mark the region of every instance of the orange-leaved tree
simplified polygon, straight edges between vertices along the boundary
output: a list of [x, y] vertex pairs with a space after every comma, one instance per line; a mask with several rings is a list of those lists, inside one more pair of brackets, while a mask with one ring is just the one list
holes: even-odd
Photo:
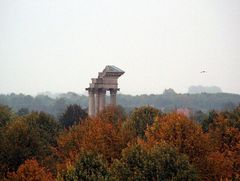
[[58, 142], [55, 151], [60, 160], [59, 164], [59, 170], [64, 169], [67, 163], [74, 163], [75, 159], [80, 155], [82, 151], [91, 151], [103, 155], [104, 159], [106, 159], [110, 162], [115, 158], [119, 157], [123, 148], [127, 147], [127, 143], [131, 140], [131, 134], [129, 134], [128, 129], [124, 129], [122, 122], [114, 123], [112, 121], [101, 119], [98, 117], [94, 118], [91, 118], [79, 124], [74, 126], [68, 130], [66, 130], [63, 134], [59, 136]]
[[151, 147], [157, 144], [166, 143], [171, 145], [175, 147], [181, 153], [187, 154], [189, 158], [191, 163], [196, 167], [199, 174], [202, 178], [205, 178], [208, 171], [205, 164], [206, 164], [207, 156], [210, 151], [208, 135], [203, 133], [201, 126], [182, 115], [175, 113], [170, 113], [163, 116], [157, 118], [153, 124], [153, 125], [148, 127], [145, 133], [146, 137], [146, 141], [140, 140], [139, 142], [143, 144], [148, 147]]
[[119, 122], [122, 122], [126, 120], [126, 114], [124, 110], [121, 106], [108, 106], [106, 107], [105, 107], [102, 111], [97, 114], [97, 117], [102, 120], [116, 124]]
[[225, 179], [229, 178], [231, 179], [235, 178], [239, 178], [240, 168], [240, 132], [238, 128], [232, 126], [232, 123], [226, 118], [222, 115], [218, 115], [214, 120], [212, 124], [210, 124], [209, 129], [209, 133], [211, 141], [212, 146], [215, 148], [213, 152], [209, 155], [209, 157], [208, 161], [212, 168], [211, 173], [212, 177], [216, 179]]
[[39, 164], [36, 160], [26, 160], [18, 169], [16, 172], [12, 172], [8, 173], [7, 178], [4, 180], [9, 181], [7, 180], [12, 181], [14, 180], [19, 181], [53, 181], [54, 179], [54, 178], [50, 172]]

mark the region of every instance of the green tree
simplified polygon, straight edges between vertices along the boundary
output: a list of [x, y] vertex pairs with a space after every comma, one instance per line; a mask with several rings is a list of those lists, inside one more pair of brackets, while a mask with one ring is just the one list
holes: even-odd
[[116, 159], [113, 163], [111, 167], [111, 176], [112, 180], [117, 180], [121, 181], [126, 180], [124, 181], [131, 180], [147, 180], [147, 179], [144, 174], [145, 168], [145, 163], [148, 158], [147, 159], [147, 154], [146, 150], [142, 149], [140, 145], [135, 145], [125, 149], [124, 150], [122, 153], [122, 156], [120, 160]]
[[103, 160], [101, 156], [95, 153], [91, 152], [84, 152], [79, 158], [76, 163], [75, 166], [69, 166], [68, 170], [62, 173], [62, 175], [59, 179], [59, 180], [70, 181], [76, 181], [80, 180], [89, 181], [102, 181], [107, 179], [109, 175], [109, 174], [106, 162], [107, 161]]
[[51, 155], [51, 147], [56, 145], [56, 138], [58, 134], [59, 130], [59, 125], [54, 118], [44, 113], [32, 113], [22, 117], [17, 117], [8, 124], [6, 126], [2, 133], [3, 138], [1, 143], [0, 152], [1, 152], [0, 157], [0, 162], [2, 174], [6, 173], [6, 171], [16, 171], [19, 165], [20, 165], [27, 159], [36, 158], [40, 163], [44, 163], [46, 166], [52, 162], [49, 159]]
[[4, 126], [12, 119], [13, 115], [12, 111], [10, 110], [12, 109], [7, 106], [0, 105], [0, 128]]
[[130, 116], [130, 121], [132, 125], [133, 129], [135, 129], [136, 134], [140, 137], [142, 138], [144, 137], [144, 133], [147, 127], [147, 125], [152, 125], [155, 117], [161, 114], [161, 112], [159, 110], [149, 106], [143, 106], [145, 107], [135, 108], [134, 110]]
[[5, 161], [6, 161], [5, 154], [6, 145], [5, 144], [5, 137], [4, 133], [7, 125], [11, 123], [11, 121], [13, 118], [13, 114], [11, 110], [8, 106], [0, 105], [0, 141], [1, 139], [0, 148], [0, 179], [7, 171], [7, 165]]
[[21, 108], [17, 111], [17, 115], [22, 116], [29, 114], [29, 109], [27, 108]]
[[225, 116], [223, 117], [225, 118], [229, 121], [230, 125], [238, 129], [239, 131], [240, 129], [240, 105], [236, 107], [231, 111], [227, 111], [221, 112], [221, 115]]
[[208, 131], [209, 127], [209, 125], [213, 123], [216, 118], [218, 117], [218, 113], [216, 111], [212, 110], [213, 111], [210, 111], [207, 118], [203, 120], [202, 125], [202, 127], [204, 131]]
[[124, 150], [122, 154], [122, 158], [119, 160], [115, 160], [111, 168], [111, 179], [116, 180], [123, 181], [132, 180], [136, 181], [149, 180], [149, 181], [154, 180], [195, 180], [197, 175], [194, 169], [190, 164], [186, 156], [177, 152], [177, 150], [169, 146], [165, 145], [158, 145], [148, 150], [139, 145], [134, 145]]
[[196, 121], [197, 123], [202, 124], [203, 124], [203, 123], [208, 117], [208, 115], [204, 113], [200, 110], [198, 111], [196, 111], [191, 117], [191, 119]]
[[146, 165], [149, 174], [146, 176], [151, 180], [195, 180], [197, 179], [197, 175], [195, 170], [193, 167], [189, 162], [189, 160], [187, 156], [183, 154], [181, 154], [174, 148], [167, 145], [161, 144], [163, 145], [157, 145], [150, 149], [149, 153], [149, 158]]
[[61, 115], [60, 119], [59, 119], [61, 124], [65, 127], [68, 127], [78, 123], [83, 120], [87, 117], [87, 113], [78, 105], [74, 104], [75, 105], [70, 105], [66, 108], [65, 112]]

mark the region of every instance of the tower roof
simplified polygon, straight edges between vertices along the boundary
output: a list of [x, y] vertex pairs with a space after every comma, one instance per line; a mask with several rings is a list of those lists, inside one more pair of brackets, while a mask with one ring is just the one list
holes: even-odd
[[99, 72], [98, 77], [99, 78], [92, 78], [92, 82], [90, 84], [89, 88], [86, 88], [86, 90], [87, 90], [96, 89], [94, 90], [103, 89], [107, 90], [114, 89], [119, 90], [118, 87], [118, 78], [125, 73], [124, 71], [120, 69], [115, 66], [111, 65], [107, 65], [102, 72]]
[[103, 78], [106, 77], [119, 77], [126, 72], [124, 72], [124, 71], [113, 65], [107, 65], [103, 71], [104, 72], [101, 72], [99, 73], [99, 77]]
[[113, 65], [107, 65], [103, 71], [104, 72], [113, 72], [124, 73], [124, 71]]

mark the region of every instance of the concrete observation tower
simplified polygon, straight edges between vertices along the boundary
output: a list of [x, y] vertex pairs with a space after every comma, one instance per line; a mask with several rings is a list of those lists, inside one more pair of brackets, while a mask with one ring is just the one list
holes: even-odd
[[98, 74], [98, 78], [93, 78], [91, 79], [92, 81], [87, 89], [89, 94], [89, 99], [88, 112], [89, 116], [93, 116], [104, 109], [105, 107], [105, 101], [106, 91], [110, 91], [110, 105], [115, 106], [116, 104], [116, 95], [118, 90], [120, 90], [118, 87], [118, 78], [125, 73], [125, 72], [118, 68], [112, 65], [107, 65], [104, 70]]

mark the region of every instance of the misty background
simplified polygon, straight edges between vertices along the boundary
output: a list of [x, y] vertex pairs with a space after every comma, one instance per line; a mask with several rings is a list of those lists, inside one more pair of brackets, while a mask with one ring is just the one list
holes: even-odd
[[[120, 1], [106, 0], [90, 0], [86, 1], [80, 0], [6, 0], [0, 0], [0, 93], [5, 94], [13, 92], [35, 95], [42, 92], [48, 91], [59, 93], [71, 91], [85, 94], [85, 87], [88, 87], [91, 78], [96, 77], [98, 73], [103, 70], [106, 65], [114, 65], [122, 69], [126, 72], [119, 80], [119, 85], [122, 94], [155, 94], [162, 93], [165, 88], [172, 88], [179, 93], [187, 92], [189, 85], [218, 86], [225, 92], [240, 94], [240, 88], [239, 83], [240, 73], [239, 69], [240, 65], [240, 0], [234, 0], [152, 0], [124, 0]], [[207, 73], [200, 73], [203, 69]]]

